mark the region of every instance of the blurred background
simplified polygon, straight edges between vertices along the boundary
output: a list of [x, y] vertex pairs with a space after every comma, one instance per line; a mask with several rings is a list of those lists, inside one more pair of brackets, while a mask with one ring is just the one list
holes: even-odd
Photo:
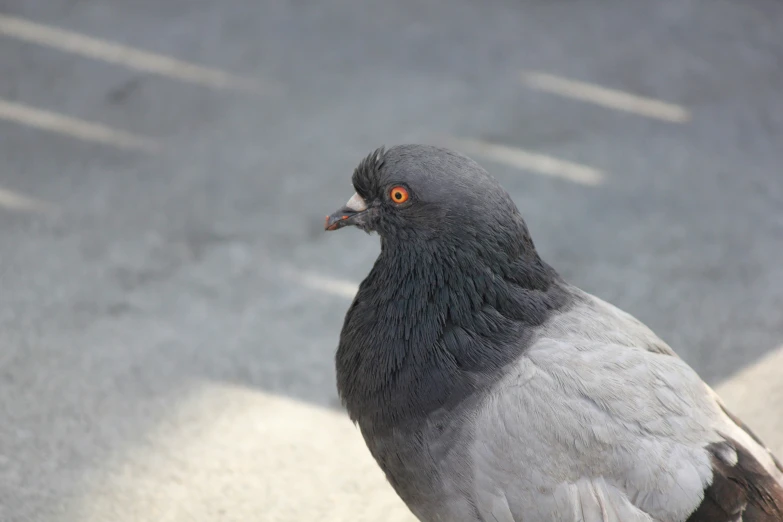
[[353, 192], [349, 176], [359, 160], [377, 146], [419, 141], [452, 146], [479, 161], [512, 192], [544, 257], [569, 280], [636, 315], [676, 349], [780, 456], [783, 452], [783, 6], [777, 1], [484, 0], [342, 0], [331, 2], [304, 0], [0, 0], [0, 521], [411, 521], [411, 517], [389, 488], [335, 398], [333, 356], [345, 310], [379, 250], [378, 239], [354, 230], [324, 235], [323, 216], [342, 205]]

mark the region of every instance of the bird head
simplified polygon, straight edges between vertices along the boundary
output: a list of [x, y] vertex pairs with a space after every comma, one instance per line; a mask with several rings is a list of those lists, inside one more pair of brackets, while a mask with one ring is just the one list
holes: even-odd
[[527, 235], [525, 226], [516, 207], [508, 194], [495, 179], [470, 158], [444, 148], [422, 145], [400, 145], [389, 149], [379, 148], [362, 160], [354, 171], [352, 179], [355, 193], [341, 209], [326, 217], [325, 230], [332, 231], [349, 226], [355, 226], [368, 232], [377, 232], [384, 242], [415, 244], [450, 242], [505, 249], [512, 247]]

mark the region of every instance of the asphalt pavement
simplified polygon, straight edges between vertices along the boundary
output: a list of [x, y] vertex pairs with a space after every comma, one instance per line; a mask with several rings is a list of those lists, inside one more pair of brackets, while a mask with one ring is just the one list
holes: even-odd
[[410, 142], [446, 143], [471, 155], [502, 181], [521, 208], [541, 254], [569, 280], [639, 317], [675, 348], [781, 456], [783, 452], [783, 8], [778, 1], [495, 0], [309, 1], [191, 0], [0, 0], [0, 518], [3, 522], [411, 520], [368, 455], [360, 436], [338, 407], [332, 360], [344, 314], [355, 288], [378, 253], [378, 239], [353, 230], [324, 235], [322, 218], [351, 196], [350, 173], [359, 160], [376, 146]]

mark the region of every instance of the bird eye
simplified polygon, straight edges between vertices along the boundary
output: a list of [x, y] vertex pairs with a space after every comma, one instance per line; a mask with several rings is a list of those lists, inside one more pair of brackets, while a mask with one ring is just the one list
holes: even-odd
[[409, 199], [409, 195], [408, 190], [401, 186], [394, 186], [390, 191], [390, 196], [393, 201], [398, 204], [402, 204]]

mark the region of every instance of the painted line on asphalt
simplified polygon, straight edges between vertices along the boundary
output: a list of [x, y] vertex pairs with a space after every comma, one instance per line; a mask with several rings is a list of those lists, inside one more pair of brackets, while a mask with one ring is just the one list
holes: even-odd
[[530, 88], [547, 92], [565, 97], [647, 117], [675, 123], [684, 123], [690, 120], [691, 116], [689, 111], [684, 107], [652, 98], [644, 97], [619, 90], [612, 89], [589, 83], [569, 79], [545, 73], [529, 71], [521, 73], [520, 77], [523, 84]]
[[538, 174], [559, 178], [583, 185], [594, 186], [601, 184], [604, 180], [605, 174], [600, 170], [584, 165], [567, 161], [550, 156], [510, 146], [474, 140], [454, 138], [446, 138], [446, 144], [466, 154], [480, 156], [496, 162]]
[[0, 207], [10, 210], [43, 213], [50, 213], [55, 211], [56, 207], [48, 203], [25, 195], [17, 192], [0, 187]]
[[358, 284], [350, 281], [287, 266], [280, 266], [280, 272], [284, 277], [306, 288], [342, 298], [353, 299], [358, 290]]
[[11, 16], [0, 14], [0, 34], [13, 38], [103, 61], [141, 71], [218, 89], [233, 89], [256, 93], [262, 91], [263, 87], [259, 81], [234, 75], [227, 72], [194, 64], [167, 56], [137, 49], [124, 45], [37, 23]]
[[0, 119], [6, 120], [44, 130], [65, 135], [85, 141], [110, 145], [124, 149], [141, 151], [147, 153], [156, 153], [161, 151], [162, 147], [152, 140], [123, 131], [111, 128], [103, 125], [32, 107], [0, 98]]

